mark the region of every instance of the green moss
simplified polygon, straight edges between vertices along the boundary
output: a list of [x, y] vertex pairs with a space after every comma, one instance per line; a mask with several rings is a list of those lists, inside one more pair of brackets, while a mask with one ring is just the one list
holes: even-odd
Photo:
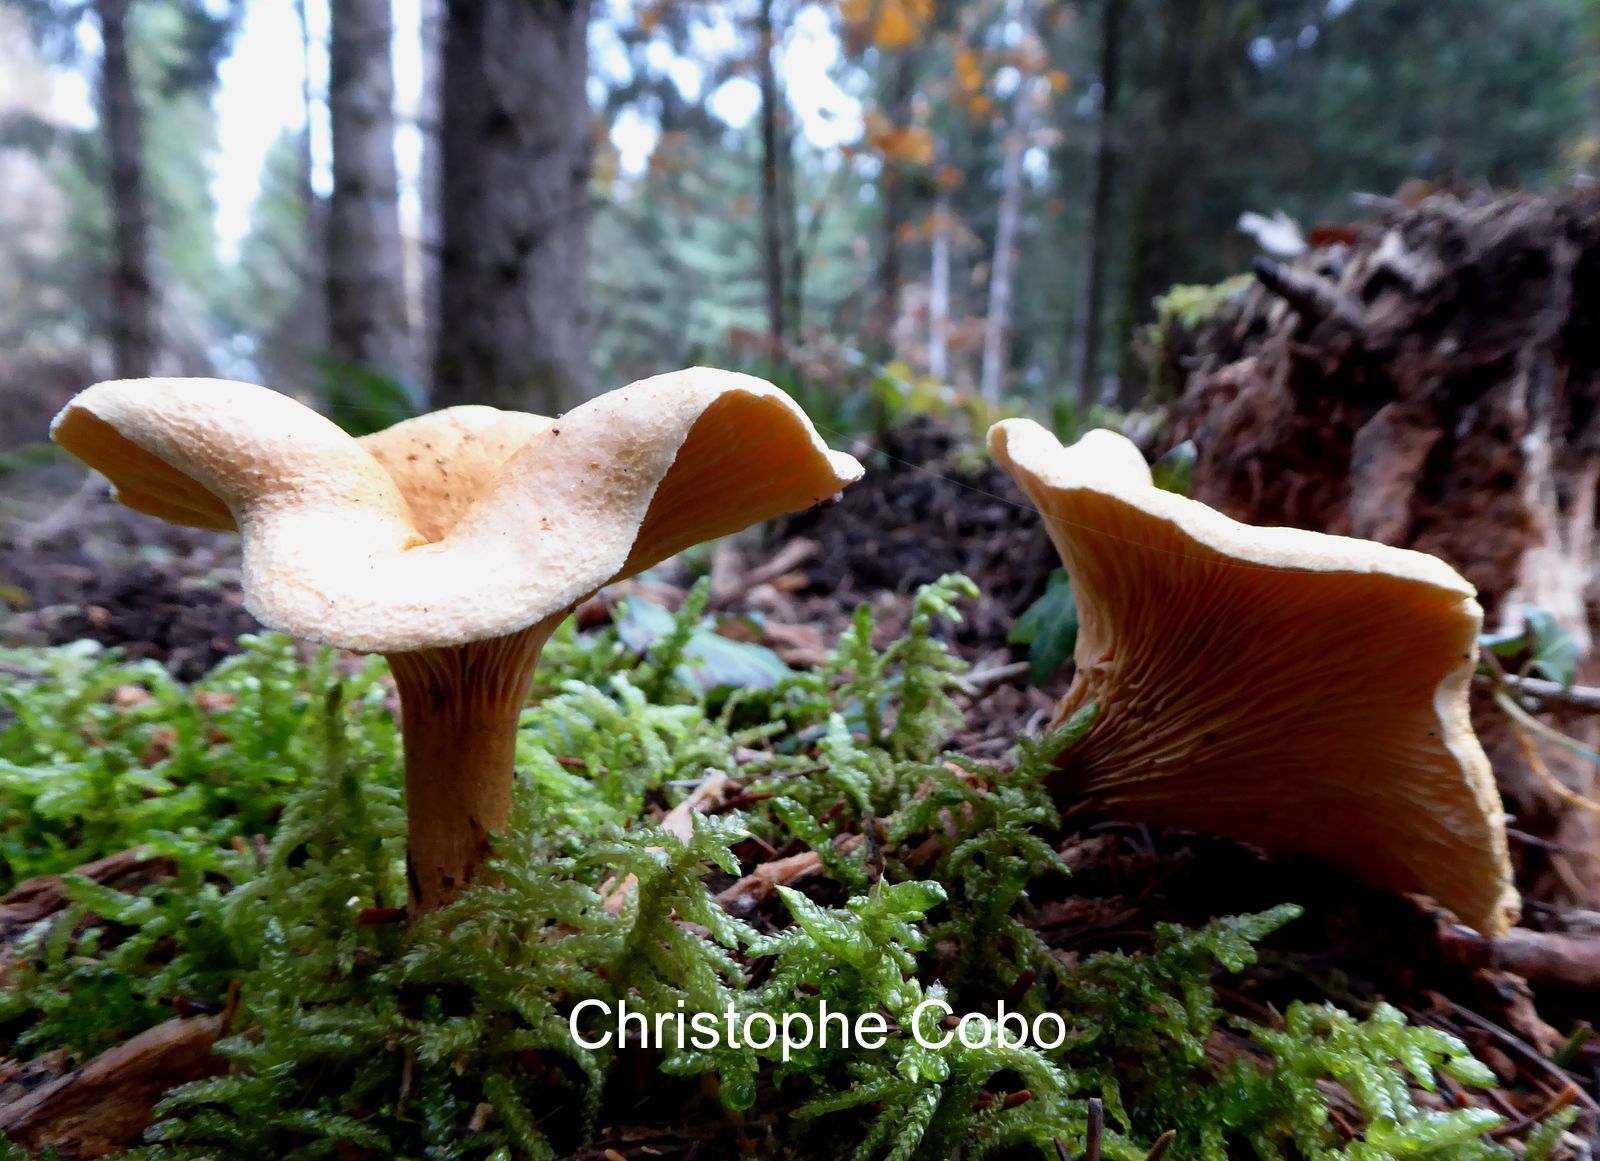
[[[1256, 1026], [1221, 1013], [1212, 976], [1252, 964], [1257, 943], [1298, 913], [1292, 905], [1191, 930], [1160, 928], [1146, 954], [1098, 954], [1069, 966], [1036, 932], [1029, 890], [1067, 872], [1049, 839], [1059, 820], [1041, 781], [1053, 754], [1087, 729], [1092, 710], [998, 768], [939, 752], [957, 717], [950, 687], [958, 667], [934, 633], [969, 586], [952, 578], [919, 593], [907, 634], [884, 650], [873, 649], [871, 615], [862, 613], [829, 665], [769, 690], [712, 700], [683, 664], [694, 607], [644, 660], [609, 634], [557, 635], [541, 672], [568, 676], [525, 713], [513, 821], [496, 843], [495, 879], [413, 927], [380, 921], [405, 900], [397, 746], [377, 665], [343, 676], [326, 656], [302, 669], [286, 642], [263, 638], [203, 684], [236, 697], [222, 728], [160, 674], [76, 648], [33, 655], [24, 662], [54, 676], [17, 690], [6, 740], [6, 856], [14, 867], [58, 869], [133, 842], [156, 842], [176, 860], [176, 877], [137, 896], [74, 880], [69, 911], [30, 933], [0, 1001], [0, 1024], [16, 1056], [64, 1045], [87, 1055], [166, 1018], [175, 998], [218, 1007], [237, 986], [227, 1075], [173, 1090], [137, 1158], [334, 1157], [353, 1148], [374, 1157], [556, 1158], [634, 1110], [628, 1078], [653, 1067], [651, 1088], [679, 1118], [775, 1116], [792, 1155], [873, 1159], [1053, 1155], [1057, 1137], [1080, 1150], [1090, 1097], [1103, 1097], [1111, 1118], [1105, 1156], [1137, 1159], [1166, 1128], [1180, 1133], [1175, 1156], [1220, 1159], [1243, 1147], [1262, 1157], [1510, 1157], [1481, 1135], [1493, 1115], [1420, 1109], [1409, 1094], [1443, 1070], [1465, 1085], [1489, 1081], [1459, 1042], [1380, 1006], [1361, 1021], [1328, 1006], [1293, 1006], [1280, 1027]], [[655, 1051], [579, 1044], [568, 1021], [584, 1000], [665, 1016], [701, 1012], [798, 1020], [829, 1010], [882, 1021], [882, 1046], [667, 1042]], [[762, 848], [817, 853], [823, 873], [736, 917], [714, 895], [764, 857]], [[1003, 999], [1026, 1018], [1059, 1016], [1060, 1044], [965, 1044], [923, 1005], [994, 1014]], [[686, 842], [645, 821], [711, 770], [738, 771], [747, 807], [695, 820]], [[1366, 1140], [1347, 1142], [1330, 1130], [1328, 1091], [1347, 1091], [1365, 1118]], [[153, 729], [178, 721], [174, 756], [140, 761]], [[1251, 1046], [1249, 1058], [1220, 1065], [1207, 1045], [1223, 1033]], [[129, 711], [106, 699], [132, 678], [154, 699]], [[577, 1025], [595, 1043], [609, 1025], [593, 1006]], [[1530, 1138], [1529, 1156], [1549, 1156], [1554, 1128]]]
[[1188, 335], [1204, 325], [1241, 297], [1255, 282], [1254, 274], [1239, 274], [1215, 284], [1176, 284], [1156, 300], [1156, 318], [1144, 328], [1140, 342], [1148, 353], [1152, 367], [1151, 400], [1157, 403], [1169, 400], [1181, 392], [1183, 383], [1175, 377], [1174, 355]]

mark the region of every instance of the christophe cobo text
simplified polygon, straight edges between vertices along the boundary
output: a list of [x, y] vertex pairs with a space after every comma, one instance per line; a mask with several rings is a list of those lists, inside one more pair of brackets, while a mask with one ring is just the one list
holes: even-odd
[[[762, 1052], [777, 1047], [785, 1063], [791, 1054], [811, 1047], [876, 1050], [884, 1047], [896, 1026], [880, 1011], [852, 1015], [830, 1010], [824, 999], [815, 1012], [789, 1011], [777, 1016], [763, 1011], [741, 1012], [731, 1003], [721, 1012], [686, 1010], [679, 999], [678, 1010], [648, 1014], [630, 1009], [626, 1001], [616, 1005], [593, 997], [579, 1002], [569, 1014], [569, 1033], [576, 1044], [588, 1050], [630, 1044], [650, 1048], [692, 1048], [699, 1051], [748, 1047]], [[957, 1042], [973, 1050], [987, 1047], [1055, 1049], [1066, 1041], [1069, 1031], [1062, 1016], [1049, 1011], [1029, 1018], [1000, 1003], [994, 1016], [971, 1011], [952, 1021], [953, 1009], [940, 997], [928, 997], [912, 1011], [908, 1029], [913, 1040], [924, 1048], [943, 1049]]]

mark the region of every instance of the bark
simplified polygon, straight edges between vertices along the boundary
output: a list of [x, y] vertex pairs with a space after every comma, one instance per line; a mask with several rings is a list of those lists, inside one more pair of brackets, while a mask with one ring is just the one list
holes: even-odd
[[1440, 948], [1450, 962], [1474, 968], [1487, 968], [1515, 973], [1533, 984], [1600, 992], [1600, 939], [1516, 928], [1499, 937], [1486, 937], [1465, 928], [1451, 927], [1440, 932]]
[[51, 1146], [64, 1147], [66, 1156], [83, 1159], [107, 1156], [134, 1143], [154, 1118], [155, 1107], [168, 1089], [226, 1071], [227, 1061], [211, 1052], [224, 1030], [224, 1016], [193, 1016], [168, 1020], [105, 1052], [76, 1071], [35, 1088], [0, 1107], [0, 1129], [6, 1140], [32, 1152]]
[[[908, 214], [908, 193], [904, 176], [893, 159], [885, 157], [879, 185], [881, 233], [879, 261], [876, 273], [877, 301], [867, 329], [869, 340], [885, 352], [893, 350], [893, 330], [899, 317], [902, 277], [902, 256], [901, 237]], [[905, 49], [894, 60], [887, 114], [896, 127], [903, 127], [910, 122], [912, 101], [915, 94], [916, 62], [913, 51]]]
[[1082, 317], [1076, 379], [1079, 405], [1086, 407], [1098, 400], [1099, 358], [1109, 229], [1116, 172], [1115, 126], [1119, 93], [1120, 45], [1124, 0], [1103, 0], [1099, 50], [1101, 97], [1096, 129], [1095, 154], [1091, 176], [1081, 303]]
[[393, 32], [389, 0], [341, 0], [331, 5], [328, 102], [332, 127], [333, 183], [327, 222], [327, 299], [329, 348], [337, 359], [407, 379], [414, 371], [406, 308], [403, 247], [399, 219], [397, 163], [395, 157], [394, 83], [391, 56]]
[[[1185, 179], [1193, 169], [1195, 105], [1202, 86], [1207, 52], [1203, 31], [1210, 19], [1214, 0], [1164, 0], [1155, 121], [1144, 151], [1149, 158], [1134, 201], [1130, 264], [1128, 313], [1132, 322], [1145, 321], [1153, 312], [1153, 303], [1180, 274], [1185, 219], [1189, 213], [1193, 182]], [[1144, 385], [1133, 367], [1124, 367], [1122, 406], [1136, 406]]]
[[306, 10], [306, 0], [296, 0], [295, 7], [301, 34], [302, 62], [302, 97], [305, 125], [300, 141], [300, 189], [303, 237], [300, 298], [290, 324], [288, 339], [294, 349], [303, 352], [322, 352], [328, 350], [327, 279], [324, 245], [328, 235], [327, 205], [315, 190], [312, 133], [316, 102], [311, 79], [311, 65], [314, 43]]
[[96, 0], [103, 50], [99, 91], [99, 112], [107, 157], [113, 234], [109, 326], [115, 374], [121, 378], [142, 377], [151, 374], [157, 346], [157, 308], [149, 254], [150, 215], [142, 154], [142, 120], [128, 56], [126, 23], [130, 0]]
[[591, 385], [590, 349], [592, 324], [588, 277], [588, 189], [592, 132], [586, 97], [588, 0], [447, 0], [442, 81], [441, 141], [443, 200], [439, 293], [440, 311], [433, 397], [436, 406], [473, 402], [554, 414], [587, 396]]
[[[797, 342], [803, 338], [804, 310], [804, 292], [807, 258], [811, 244], [801, 226], [798, 183], [795, 159], [799, 134], [794, 126], [794, 120], [786, 99], [783, 106], [786, 120], [786, 129], [780, 158], [781, 164], [782, 217], [787, 239], [787, 273], [784, 286], [786, 330]], [[820, 218], [821, 208], [817, 207], [816, 217]]]
[[760, 125], [762, 157], [761, 202], [763, 249], [763, 275], [768, 321], [768, 342], [775, 357], [783, 351], [785, 340], [785, 303], [782, 216], [780, 200], [780, 136], [778, 122], [779, 93], [773, 58], [775, 38], [772, 16], [772, 0], [761, 0], [758, 12], [758, 70], [761, 98]]
[[437, 328], [440, 306], [439, 289], [443, 175], [441, 153], [441, 88], [442, 50], [445, 27], [444, 0], [422, 0], [421, 18], [422, 60], [421, 92], [417, 110], [418, 128], [422, 138], [419, 244], [421, 259], [420, 323], [416, 336], [417, 364], [424, 373], [431, 374], [437, 343]]
[[[1032, 128], [1031, 77], [1020, 77], [1015, 95], [1005, 148], [1001, 193], [989, 279], [988, 309], [985, 321], [980, 386], [981, 396], [992, 405], [998, 404], [1009, 360], [1012, 298], [1014, 289], [1017, 241], [1023, 208], [1025, 179], [1022, 162]], [[1016, 9], [1018, 19], [1026, 25], [1027, 10], [1021, 4]]]
[[[1592, 685], [1600, 669], [1593, 653], [1597, 565], [1595, 496], [1600, 482], [1600, 350], [1588, 321], [1600, 307], [1600, 193], [1588, 189], [1550, 200], [1527, 196], [1463, 203], [1436, 196], [1423, 208], [1395, 207], [1388, 217], [1285, 267], [1262, 266], [1257, 286], [1223, 306], [1194, 332], [1168, 336], [1168, 366], [1183, 377], [1169, 439], [1197, 443], [1193, 496], [1249, 523], [1297, 526], [1379, 540], [1439, 555], [1477, 587], [1488, 628], [1517, 626], [1527, 602], [1551, 612], [1587, 653], [1579, 678]], [[1554, 844], [1523, 844], [1524, 882], [1536, 898], [1600, 902], [1600, 818], [1556, 799], [1536, 775], [1529, 752], [1578, 795], [1597, 798], [1596, 766], [1564, 749], [1522, 737], [1484, 694], [1474, 716], [1518, 829]], [[1600, 741], [1600, 722], [1570, 709], [1552, 722], [1590, 747]]]

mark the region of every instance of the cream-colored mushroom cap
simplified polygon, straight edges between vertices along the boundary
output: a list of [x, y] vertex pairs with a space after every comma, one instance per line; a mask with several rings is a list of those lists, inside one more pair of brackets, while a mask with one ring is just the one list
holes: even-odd
[[1485, 933], [1503, 931], [1517, 915], [1502, 809], [1490, 766], [1469, 722], [1468, 694], [1482, 614], [1470, 585], [1437, 557], [1380, 544], [1301, 530], [1245, 526], [1198, 502], [1155, 488], [1139, 450], [1117, 433], [1094, 430], [1069, 449], [1031, 420], [1007, 420], [990, 429], [989, 448], [1041, 513], [1072, 581], [1080, 619], [1074, 682], [1059, 710], [1058, 722], [1091, 701], [1099, 712], [1087, 736], [1062, 754], [1057, 789], [1122, 817], [1201, 830], [1328, 861], [1382, 887], [1428, 893]]
[[556, 419], [470, 406], [437, 411], [359, 440], [289, 397], [259, 386], [218, 380], [158, 379], [104, 382], [79, 394], [55, 417], [52, 438], [110, 478], [122, 503], [173, 522], [242, 532], [245, 604], [264, 624], [313, 640], [365, 652], [417, 651], [507, 635], [564, 610], [616, 577], [630, 575], [686, 547], [822, 501], [861, 476], [859, 463], [824, 446], [801, 410], [780, 390], [757, 378], [713, 369], [691, 369], [646, 380], [601, 396]]

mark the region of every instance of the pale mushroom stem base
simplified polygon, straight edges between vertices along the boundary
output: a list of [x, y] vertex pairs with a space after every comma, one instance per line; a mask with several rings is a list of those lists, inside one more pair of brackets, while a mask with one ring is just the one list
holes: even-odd
[[450, 647], [387, 655], [401, 701], [408, 825], [409, 914], [414, 919], [456, 899], [476, 879], [489, 851], [489, 835], [504, 831], [510, 814], [518, 724], [540, 653], [560, 618], [555, 617], [505, 637]]

